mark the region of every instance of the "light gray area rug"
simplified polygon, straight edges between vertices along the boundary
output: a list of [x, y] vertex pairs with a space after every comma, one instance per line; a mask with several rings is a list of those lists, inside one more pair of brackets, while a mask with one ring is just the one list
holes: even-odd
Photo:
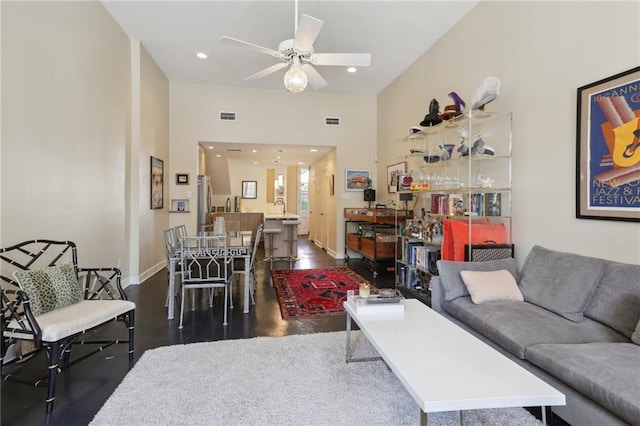
[[[400, 382], [382, 361], [345, 363], [345, 331], [281, 337], [263, 337], [164, 347], [146, 351], [94, 418], [91, 425], [348, 425], [418, 425], [420, 421], [419, 408]], [[464, 425], [540, 425], [539, 420], [521, 408], [469, 411], [464, 413]], [[375, 356], [375, 351], [360, 332], [354, 332], [354, 348], [357, 356]], [[455, 413], [435, 413], [429, 415], [429, 425], [458, 425]]]

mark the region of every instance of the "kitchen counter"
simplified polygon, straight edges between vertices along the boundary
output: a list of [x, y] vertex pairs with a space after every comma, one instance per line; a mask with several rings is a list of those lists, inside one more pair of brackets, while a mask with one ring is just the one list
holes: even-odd
[[281, 222], [288, 220], [297, 220], [301, 216], [290, 213], [278, 213], [266, 212], [264, 215], [264, 229], [280, 229], [280, 233], [274, 234], [272, 242], [270, 236], [266, 235], [264, 239], [265, 247], [265, 256], [271, 255], [271, 243], [273, 242], [273, 254], [274, 258], [283, 260], [290, 261], [292, 266], [293, 261], [291, 257], [297, 258], [298, 249], [297, 248], [297, 226], [285, 225]]
[[264, 218], [267, 219], [282, 219], [280, 220], [288, 219], [286, 220], [295, 219], [299, 219], [300, 217], [299, 215], [293, 214], [288, 212], [286, 213], [264, 213]]

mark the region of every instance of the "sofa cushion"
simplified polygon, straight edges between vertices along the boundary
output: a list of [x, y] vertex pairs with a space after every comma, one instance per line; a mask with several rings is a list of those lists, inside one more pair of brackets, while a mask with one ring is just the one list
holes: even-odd
[[604, 272], [600, 281], [584, 313], [585, 316], [608, 325], [630, 338], [640, 318], [640, 265], [628, 264], [610, 261], [605, 261]]
[[444, 292], [445, 300], [450, 301], [463, 296], [470, 296], [460, 274], [461, 270], [477, 271], [494, 271], [504, 269], [510, 272], [518, 283], [520, 279], [520, 275], [517, 264], [514, 258], [483, 262], [460, 262], [439, 260], [437, 263], [439, 275]]
[[632, 340], [635, 344], [640, 345], [640, 321], [639, 321], [634, 332], [631, 337]]
[[512, 274], [508, 271], [503, 269], [496, 271], [461, 271], [460, 274], [474, 304], [476, 304], [499, 300], [504, 300], [523, 301], [523, 297]]
[[72, 263], [65, 263], [61, 265], [48, 267], [41, 270], [14, 271], [14, 276], [20, 287], [28, 296], [32, 313], [36, 316], [64, 307], [80, 302], [82, 299], [82, 289], [79, 283]]
[[582, 393], [632, 424], [636, 424], [640, 418], [640, 346], [629, 343], [590, 343], [577, 345], [561, 344], [543, 344], [533, 346], [527, 349], [527, 360], [558, 378], [571, 387]]
[[450, 314], [520, 358], [524, 359], [529, 346], [537, 344], [548, 343], [629, 342], [629, 339], [607, 326], [586, 318], [580, 322], [572, 322], [554, 313], [533, 304], [524, 302], [504, 301], [489, 302], [481, 304], [474, 304], [469, 297], [461, 297], [451, 301], [444, 301], [443, 306]]
[[538, 246], [534, 246], [525, 261], [521, 274], [520, 288], [526, 301], [535, 304], [558, 314], [572, 321], [582, 321], [583, 313], [603, 273], [605, 260], [587, 257], [574, 254], [554, 251]]

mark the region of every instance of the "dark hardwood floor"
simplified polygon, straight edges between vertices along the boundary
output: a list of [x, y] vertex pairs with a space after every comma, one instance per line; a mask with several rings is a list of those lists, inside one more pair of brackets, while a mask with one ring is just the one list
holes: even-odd
[[[204, 297], [199, 299], [196, 311], [186, 310], [183, 330], [177, 329], [179, 308], [173, 321], [166, 320], [165, 300], [167, 287], [167, 270], [161, 271], [142, 284], [130, 286], [125, 290], [130, 300], [136, 302], [135, 333], [135, 362], [146, 350], [163, 346], [215, 340], [249, 338], [259, 336], [278, 336], [345, 330], [345, 316], [295, 320], [282, 320], [275, 292], [270, 281], [269, 265], [262, 262], [262, 247], [258, 257], [258, 279], [255, 304], [247, 315], [242, 313], [243, 287], [241, 282], [234, 286], [234, 309], [229, 311], [229, 326], [222, 326], [222, 298], [218, 297], [214, 308], [210, 309]], [[101, 353], [87, 359], [60, 374], [57, 380], [55, 409], [48, 419], [45, 415], [45, 404], [46, 388], [32, 386], [20, 383], [3, 381], [1, 385], [1, 407], [0, 421], [2, 425], [87, 425], [125, 376], [128, 370], [126, 345], [117, 345], [106, 349]], [[299, 242], [300, 260], [294, 265], [295, 270], [329, 266], [340, 266], [346, 263], [341, 260], [335, 260], [324, 251], [305, 239]], [[386, 274], [373, 278], [364, 261], [352, 258], [348, 263], [351, 268], [379, 287], [389, 287], [393, 285], [393, 274]], [[34, 358], [20, 365], [15, 373], [36, 378], [44, 374], [45, 359]], [[124, 340], [127, 335], [122, 323], [113, 323], [105, 331], [94, 334], [120, 332]], [[289, 263], [274, 263], [274, 269], [287, 268]]]
[[[129, 299], [136, 303], [135, 332], [135, 362], [139, 359], [146, 350], [163, 346], [215, 340], [249, 338], [259, 336], [280, 336], [345, 330], [345, 316], [295, 320], [282, 320], [275, 292], [270, 281], [269, 265], [262, 262], [262, 247], [258, 257], [258, 279], [255, 304], [247, 315], [242, 313], [242, 283], [236, 284], [234, 290], [235, 309], [229, 311], [229, 326], [222, 326], [222, 298], [218, 298], [214, 308], [210, 309], [204, 297], [200, 299], [196, 310], [185, 312], [184, 329], [177, 329], [179, 317], [169, 322], [166, 318], [165, 300], [167, 287], [167, 273], [164, 269], [141, 285], [129, 286], [126, 290]], [[128, 361], [126, 345], [112, 346], [63, 372], [58, 377], [54, 412], [49, 417], [45, 416], [45, 402], [46, 388], [39, 388], [19, 383], [2, 381], [1, 386], [0, 424], [4, 425], [85, 425], [89, 423], [128, 372]], [[305, 239], [299, 242], [299, 260], [294, 267], [300, 269], [345, 265], [344, 261], [334, 259], [324, 251]], [[375, 278], [363, 260], [351, 258], [349, 262], [350, 267], [380, 288], [393, 286], [393, 273], [380, 274]], [[16, 373], [36, 377], [44, 374], [45, 359], [36, 357], [18, 366]], [[122, 323], [113, 323], [103, 331], [94, 334], [121, 332], [122, 339], [126, 339], [127, 334]], [[287, 263], [275, 263], [274, 269], [289, 267]], [[539, 408], [529, 410], [540, 418]], [[554, 419], [553, 425], [566, 425], [560, 420]], [[82, 351], [74, 348], [74, 355]]]

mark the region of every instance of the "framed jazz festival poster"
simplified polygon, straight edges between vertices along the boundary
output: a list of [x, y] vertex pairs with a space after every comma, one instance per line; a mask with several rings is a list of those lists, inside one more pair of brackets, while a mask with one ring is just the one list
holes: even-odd
[[640, 66], [613, 76], [579, 88], [577, 92], [577, 153], [576, 176], [576, 218], [629, 221], [640, 221]]

